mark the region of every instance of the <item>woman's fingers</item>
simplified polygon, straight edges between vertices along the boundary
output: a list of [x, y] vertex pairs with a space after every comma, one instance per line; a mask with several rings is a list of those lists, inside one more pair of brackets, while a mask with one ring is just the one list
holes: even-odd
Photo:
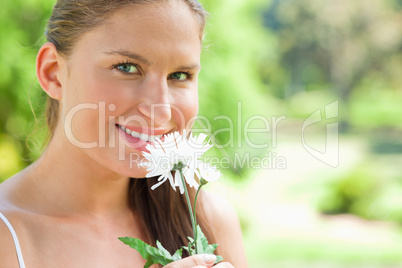
[[213, 266], [215, 261], [216, 261], [216, 256], [211, 254], [201, 254], [197, 255], [191, 256], [175, 262], [169, 264], [163, 267], [166, 268], [192, 268], [196, 267], [203, 268], [208, 268]]

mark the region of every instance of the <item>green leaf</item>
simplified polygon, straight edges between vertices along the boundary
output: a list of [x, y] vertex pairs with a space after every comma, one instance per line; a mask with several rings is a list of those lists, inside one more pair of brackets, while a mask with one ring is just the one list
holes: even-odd
[[[217, 248], [218, 244], [213, 244], [211, 245], [209, 244], [207, 239], [201, 229], [199, 225], [197, 225], [197, 240], [196, 238], [197, 243], [196, 243], [198, 254], [214, 254], [215, 249]], [[215, 262], [216, 263], [223, 261], [223, 259], [222, 257], [217, 255], [217, 258]]]
[[147, 268], [153, 265], [154, 263], [152, 259], [148, 259], [145, 265], [144, 264], [144, 268]]
[[170, 263], [181, 259], [181, 255], [182, 251], [181, 249], [175, 252], [173, 256], [163, 247], [159, 241], [156, 242], [158, 248], [149, 245], [139, 239], [130, 237], [121, 237], [118, 239], [127, 245], [133, 248], [139, 252], [143, 258], [147, 260], [146, 264], [145, 264], [144, 268], [147, 268], [154, 264], [159, 264], [166, 265]]
[[218, 245], [214, 244], [215, 245], [209, 245], [208, 241], [201, 229], [199, 225], [197, 225], [197, 249], [199, 254], [213, 254], [213, 253]]
[[179, 249], [174, 253], [173, 258], [175, 260], [180, 260], [182, 257], [182, 253], [183, 249]]
[[165, 252], [166, 254], [167, 252], [170, 256], [170, 253], [164, 248], [160, 242], [160, 241], [157, 240], [156, 242], [157, 248]]

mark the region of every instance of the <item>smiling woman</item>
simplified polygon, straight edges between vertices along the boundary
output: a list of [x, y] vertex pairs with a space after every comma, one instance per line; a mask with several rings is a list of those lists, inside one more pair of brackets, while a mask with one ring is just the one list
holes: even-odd
[[[0, 243], [2, 247], [0, 258], [3, 267], [44, 267], [143, 267], [145, 262], [138, 253], [123, 245], [117, 238], [126, 235], [141, 239], [154, 246], [157, 239], [171, 252], [188, 243], [187, 236], [191, 236], [191, 224], [184, 198], [172, 191], [169, 185], [163, 185], [152, 191], [157, 178], [144, 179], [147, 171], [140, 163], [144, 160], [143, 153], [148, 145], [172, 132], [189, 130], [198, 110], [198, 76], [206, 13], [196, 0], [59, 0], [54, 7], [46, 33], [49, 42], [43, 45], [37, 55], [37, 77], [42, 88], [48, 95], [46, 114], [49, 132], [49, 141], [43, 155], [30, 166], [0, 185]], [[200, 223], [210, 242], [219, 243], [218, 252], [226, 261], [215, 267], [242, 267], [247, 267], [238, 219], [230, 205], [213, 195], [202, 193], [197, 204]], [[211, 267], [216, 257], [208, 255], [195, 255], [165, 266], [168, 267]]]

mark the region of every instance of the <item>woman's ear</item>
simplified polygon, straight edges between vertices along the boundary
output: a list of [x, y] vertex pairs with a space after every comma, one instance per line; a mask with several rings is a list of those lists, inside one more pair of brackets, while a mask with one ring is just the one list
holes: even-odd
[[62, 85], [59, 79], [62, 65], [61, 58], [57, 51], [56, 47], [52, 43], [48, 42], [43, 45], [40, 49], [37, 56], [36, 63], [36, 71], [37, 77], [42, 88], [51, 98], [59, 100], [62, 98]]

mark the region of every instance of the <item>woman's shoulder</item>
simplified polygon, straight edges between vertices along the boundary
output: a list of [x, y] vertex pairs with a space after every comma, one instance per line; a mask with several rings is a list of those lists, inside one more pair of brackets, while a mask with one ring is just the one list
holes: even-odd
[[242, 268], [247, 267], [247, 263], [244, 248], [241, 228], [238, 216], [234, 207], [224, 198], [217, 194], [204, 191], [200, 197], [201, 199], [202, 209], [207, 226], [211, 231], [214, 238], [219, 246], [218, 247], [219, 254], [223, 257], [225, 261], [228, 261], [236, 267]]
[[0, 256], [2, 267], [18, 267], [18, 262], [16, 249], [17, 247], [15, 241], [18, 238], [12, 235], [16, 236], [15, 231], [15, 227], [18, 220], [17, 220], [19, 216], [17, 211], [13, 210], [9, 204], [0, 201], [1, 205], [0, 206], [0, 245], [3, 247], [0, 251]]
[[2, 240], [8, 237], [9, 233], [11, 238], [10, 225], [14, 228], [19, 222], [21, 211], [18, 207], [12, 200], [11, 196], [16, 194], [10, 191], [10, 187], [8, 187], [8, 183], [7, 181], [0, 184], [0, 214], [1, 212], [0, 219], [0, 245]]
[[[16, 247], [14, 239], [18, 239], [17, 235], [20, 234], [19, 232], [22, 228], [22, 216], [23, 212], [13, 200], [13, 197], [19, 194], [15, 186], [15, 181], [19, 180], [22, 175], [20, 172], [0, 184], [0, 211], [1, 215], [0, 220], [0, 245], [3, 247], [0, 251], [0, 256], [2, 267], [18, 267], [18, 262], [16, 252]], [[13, 231], [16, 233], [14, 238], [12, 233]]]
[[7, 214], [12, 213], [18, 210], [16, 204], [13, 202], [12, 198], [18, 195], [18, 193], [15, 188], [15, 183], [14, 181], [21, 175], [17, 174], [12, 177], [0, 183], [0, 212]]
[[238, 217], [235, 209], [229, 201], [218, 194], [206, 191], [202, 191], [202, 193], [200, 196], [203, 211], [209, 223], [216, 224], [218, 228], [223, 225], [232, 223], [238, 221]]
[[24, 202], [20, 201], [25, 199], [26, 203], [31, 203], [27, 201], [32, 188], [32, 184], [27, 185], [26, 180], [28, 176], [27, 175], [26, 169], [25, 169], [0, 183], [0, 212], [7, 213], [12, 217], [17, 216], [26, 212], [23, 205]]

